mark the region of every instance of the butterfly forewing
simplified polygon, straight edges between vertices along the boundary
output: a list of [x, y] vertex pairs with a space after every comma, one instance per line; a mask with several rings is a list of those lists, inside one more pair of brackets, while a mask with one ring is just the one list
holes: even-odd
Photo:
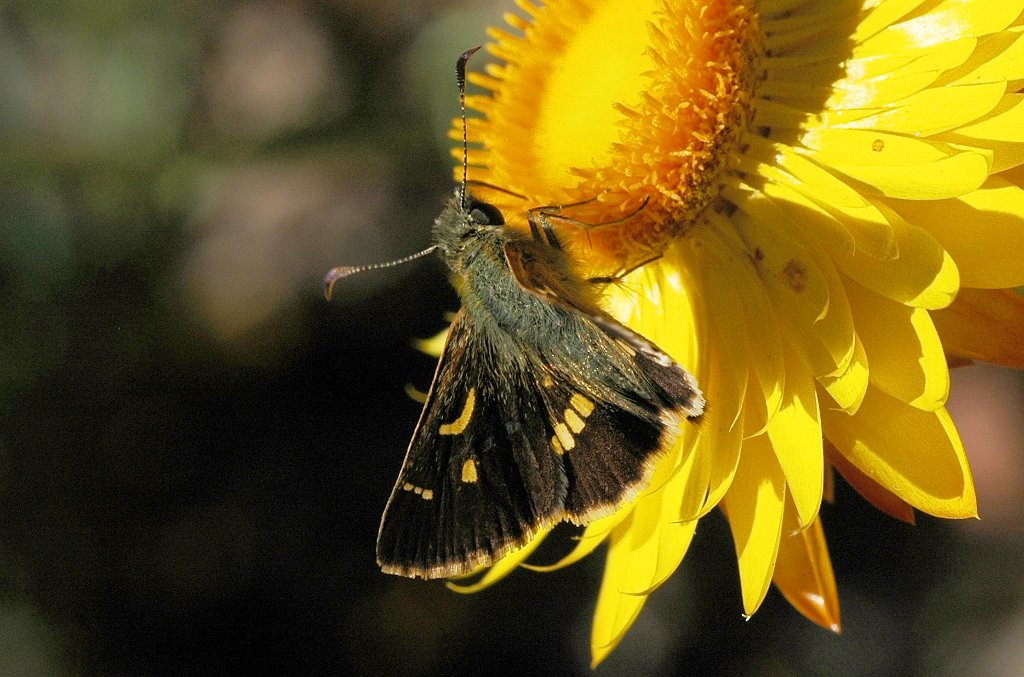
[[378, 562], [386, 572], [426, 578], [447, 577], [471, 572], [526, 544], [539, 529], [561, 521], [567, 484], [561, 461], [550, 449], [550, 426], [543, 398], [523, 359], [499, 359], [482, 339], [463, 310], [453, 322], [425, 407], [382, 520], [377, 547]]

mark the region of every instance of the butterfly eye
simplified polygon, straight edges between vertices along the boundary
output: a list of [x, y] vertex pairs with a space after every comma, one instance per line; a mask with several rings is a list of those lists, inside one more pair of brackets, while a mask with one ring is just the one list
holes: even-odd
[[479, 225], [504, 225], [505, 222], [502, 214], [498, 208], [488, 203], [478, 202], [471, 206], [469, 214], [472, 219]]

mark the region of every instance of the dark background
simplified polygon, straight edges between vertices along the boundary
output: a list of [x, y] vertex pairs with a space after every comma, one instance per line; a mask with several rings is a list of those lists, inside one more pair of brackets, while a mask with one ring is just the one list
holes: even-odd
[[[391, 259], [422, 248], [452, 181], [445, 130], [458, 105], [451, 67], [460, 51], [486, 40], [483, 32], [512, 2], [361, 0], [270, 2], [7, 2], [0, 3], [0, 675], [465, 675], [512, 671], [528, 674], [587, 674], [590, 621], [603, 564], [603, 550], [567, 571], [546, 575], [522, 571], [482, 594], [461, 597], [438, 584], [402, 580], [379, 573], [373, 555], [377, 524], [419, 411], [403, 387], [427, 388], [434, 362], [413, 349], [411, 340], [434, 335], [457, 303], [436, 260], [350, 279], [331, 305], [320, 296], [320, 278], [331, 265]], [[753, 620], [743, 620], [731, 538], [718, 514], [704, 521], [684, 566], [650, 601], [630, 635], [597, 674], [859, 675], [1024, 673], [1022, 381], [1012, 372], [974, 366], [956, 373], [952, 408], [971, 448], [984, 520], [952, 524], [925, 517], [913, 528], [880, 515], [840, 482], [836, 505], [823, 508], [843, 604], [844, 634], [838, 638], [804, 620], [773, 592]]]

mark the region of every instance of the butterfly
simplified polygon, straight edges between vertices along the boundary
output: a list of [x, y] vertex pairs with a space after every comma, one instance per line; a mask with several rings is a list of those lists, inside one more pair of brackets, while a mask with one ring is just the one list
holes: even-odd
[[[524, 546], [540, 531], [565, 521], [580, 525], [610, 514], [643, 493], [658, 462], [670, 451], [687, 421], [698, 421], [706, 403], [694, 377], [652, 342], [610, 316], [600, 308], [600, 290], [607, 279], [585, 279], [561, 244], [551, 221], [559, 206], [528, 209], [529, 234], [508, 226], [500, 209], [474, 197], [467, 188], [465, 152], [462, 182], [433, 225], [433, 246], [400, 262], [436, 251], [444, 258], [463, 303], [451, 325], [424, 407], [382, 518], [377, 543], [377, 561], [384, 572], [410, 577], [439, 578], [469, 574]], [[465, 66], [474, 48], [461, 55], [456, 69], [465, 120]], [[359, 268], [336, 268], [325, 278], [328, 294], [338, 278], [377, 265]]]

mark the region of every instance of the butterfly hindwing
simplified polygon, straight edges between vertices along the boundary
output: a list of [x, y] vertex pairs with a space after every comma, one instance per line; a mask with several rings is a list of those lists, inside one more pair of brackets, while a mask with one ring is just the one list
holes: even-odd
[[[514, 278], [525, 291], [582, 320], [584, 328], [607, 338], [601, 351], [609, 361], [616, 358], [630, 367], [631, 377], [618, 380], [615, 388], [603, 390], [602, 396], [584, 396], [580, 391], [588, 386], [570, 372], [552, 379], [563, 384], [567, 394], [552, 398], [547, 407], [557, 430], [561, 415], [572, 441], [559, 440], [568, 482], [565, 518], [580, 525], [609, 514], [645, 489], [657, 463], [679, 436], [684, 421], [701, 417], [705, 402], [694, 378], [651, 342], [599, 310], [578, 287], [579, 281], [563, 268], [558, 260], [563, 254], [532, 240], [509, 239], [502, 248]], [[568, 402], [570, 409], [560, 410], [562, 400]], [[582, 421], [581, 413], [589, 413]]]
[[549, 419], [538, 386], [519, 359], [501, 360], [499, 364], [463, 310], [453, 323], [426, 404], [382, 520], [377, 545], [378, 561], [385, 572], [428, 578], [445, 577], [468, 573], [526, 544], [539, 529], [562, 520], [566, 481], [561, 458], [551, 452]]
[[646, 487], [657, 462], [664, 455], [666, 439], [674, 436], [676, 430], [668, 431], [667, 422], [653, 414], [649, 417], [640, 417], [612, 403], [582, 394], [570, 378], [556, 377], [552, 388], [555, 392], [547, 397], [547, 405], [553, 432], [551, 442], [552, 448], [563, 460], [568, 486], [563, 518], [576, 524], [585, 524], [592, 520], [609, 515], [622, 505], [634, 498]]
[[595, 306], [593, 302], [584, 296], [576, 285], [583, 284], [562, 268], [568, 260], [563, 253], [532, 240], [509, 239], [503, 246], [503, 252], [510, 270], [517, 283], [527, 292], [557, 307], [584, 318], [598, 330], [616, 341], [620, 349], [629, 353], [637, 366], [663, 390], [669, 401], [670, 408], [682, 411], [688, 419], [697, 419], [702, 415], [705, 402], [694, 377], [681, 367], [669, 356], [652, 342], [619, 322]]

